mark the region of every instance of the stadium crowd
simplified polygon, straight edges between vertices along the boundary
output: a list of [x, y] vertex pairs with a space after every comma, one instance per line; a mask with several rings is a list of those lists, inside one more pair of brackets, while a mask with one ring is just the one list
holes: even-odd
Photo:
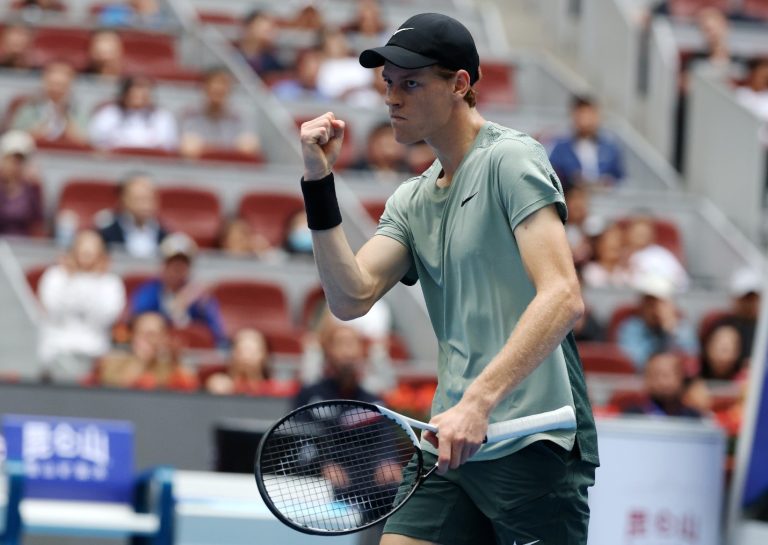
[[[209, 392], [218, 395], [298, 395], [301, 401], [328, 391], [344, 391], [350, 365], [362, 376], [351, 384], [411, 412], [425, 411], [433, 383], [398, 381], [394, 367], [407, 353], [397, 335], [396, 315], [383, 302], [370, 316], [346, 326], [324, 312], [321, 297], [306, 301], [310, 318], [288, 332], [291, 354], [303, 353], [300, 372], [286, 377], [275, 368], [273, 358], [287, 346], [280, 332], [236, 323], [223, 291], [194, 279], [197, 255], [203, 251], [260, 260], [277, 254], [291, 263], [312, 256], [311, 238], [300, 199], [285, 209], [276, 239], [245, 213], [221, 218], [215, 205], [210, 226], [181, 229], [164, 219], [174, 197], [163, 196], [163, 184], [144, 171], [123, 172], [108, 186], [104, 203], [89, 216], [60, 205], [54, 215], [46, 215], [45, 170], [38, 167], [35, 156], [56, 145], [82, 152], [84, 178], [88, 175], [89, 152], [126, 149], [138, 154], [159, 150], [172, 160], [196, 160], [219, 150], [252, 167], [270, 159], [263, 151], [265, 132], [247, 123], [230, 99], [237, 81], [227, 68], [216, 66], [203, 71], [159, 62], [142, 63], [134, 47], [138, 39], [173, 44], [174, 15], [161, 1], [131, 0], [102, 5], [77, 33], [78, 47], [52, 52], [39, 41], [55, 19], [38, 17], [42, 12], [65, 13], [66, 1], [14, 1], [15, 12], [0, 29], [0, 66], [4, 73], [34, 74], [39, 89], [13, 97], [2, 115], [0, 143], [0, 235], [55, 238], [62, 255], [33, 282], [43, 311], [39, 349], [42, 380], [109, 387]], [[587, 373], [625, 373], [641, 377], [642, 386], [631, 391], [617, 390], [598, 410], [607, 415], [621, 412], [716, 418], [734, 435], [761, 296], [761, 272], [735, 269], [729, 286], [732, 308], [713, 308], [695, 324], [675, 300], [694, 282], [686, 264], [683, 236], [674, 221], [644, 210], [621, 218], [602, 218], [592, 212], [591, 199], [623, 185], [628, 176], [622, 143], [602, 127], [598, 100], [581, 94], [570, 103], [571, 127], [543, 141], [565, 189], [570, 215], [567, 231], [584, 287], [623, 289], [635, 293], [636, 302], [616, 308], [607, 324], [588, 314], [575, 330]], [[355, 17], [339, 27], [327, 24], [316, 4], [308, 4], [286, 20], [262, 9], [240, 17], [201, 13], [201, 24], [217, 20], [234, 34], [230, 54], [243, 59], [287, 108], [299, 101], [367, 109], [382, 104], [383, 78], [359, 66], [356, 55], [363, 45], [381, 42], [390, 26], [376, 0], [360, 0]], [[719, 63], [732, 80], [735, 98], [768, 120], [768, 59], [732, 59], [724, 43], [729, 18], [713, 6], [683, 13], [676, 2], [661, 2], [652, 16], [695, 17], [705, 39], [704, 49], [689, 55], [691, 62]], [[363, 150], [341, 167], [371, 173], [378, 181], [392, 185], [422, 171], [434, 159], [425, 143], [407, 147], [397, 143], [387, 122], [372, 127]], [[195, 86], [203, 100], [194, 108], [174, 112], [155, 103], [156, 86], [168, 80]], [[110, 253], [114, 251], [157, 262], [157, 274], [130, 282], [110, 271]], [[105, 81], [114, 86], [114, 98], [87, 112], [73, 90], [77, 82]], [[313, 38], [303, 47], [286, 48], [280, 34], [297, 30]], [[734, 380], [738, 394], [718, 400], [708, 385]], [[211, 360], [190, 367], [184, 353], [201, 348], [211, 350]], [[680, 123], [684, 118], [685, 72], [681, 76]], [[257, 299], [247, 312], [262, 312]], [[764, 22], [765, 12], [749, 15]]]

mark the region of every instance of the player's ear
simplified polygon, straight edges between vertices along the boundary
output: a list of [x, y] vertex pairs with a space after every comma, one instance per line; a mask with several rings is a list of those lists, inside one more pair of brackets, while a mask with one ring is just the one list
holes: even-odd
[[461, 69], [456, 72], [456, 77], [454, 87], [454, 92], [459, 98], [463, 100], [464, 95], [469, 91], [471, 87], [470, 80], [470, 74], [465, 70]]

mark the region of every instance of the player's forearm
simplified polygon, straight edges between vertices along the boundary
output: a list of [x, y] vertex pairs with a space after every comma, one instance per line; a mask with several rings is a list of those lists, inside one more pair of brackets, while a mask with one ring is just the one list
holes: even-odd
[[355, 318], [364, 314], [369, 310], [374, 301], [373, 290], [371, 284], [358, 264], [355, 256], [340, 225], [331, 229], [313, 231], [313, 249], [318, 270], [328, 304], [330, 309], [334, 315], [343, 320]]
[[553, 352], [572, 328], [584, 311], [583, 303], [578, 286], [563, 283], [560, 288], [538, 293], [524, 313], [503, 348], [468, 388], [462, 400], [471, 403], [487, 414], [512, 390], [518, 385], [548, 356]]

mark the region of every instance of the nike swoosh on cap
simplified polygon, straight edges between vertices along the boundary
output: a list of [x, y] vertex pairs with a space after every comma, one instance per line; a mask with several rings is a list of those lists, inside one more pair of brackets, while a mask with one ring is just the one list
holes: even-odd
[[400, 32], [415, 29], [412, 27], [404, 27], [406, 28], [401, 28], [395, 31], [392, 36], [393, 36]]

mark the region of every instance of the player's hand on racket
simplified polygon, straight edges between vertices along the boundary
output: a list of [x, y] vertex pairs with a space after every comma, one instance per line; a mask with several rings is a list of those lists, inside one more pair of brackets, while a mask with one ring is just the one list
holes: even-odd
[[427, 430], [422, 431], [422, 437], [431, 443], [438, 451], [437, 473], [443, 475], [450, 469], [456, 469], [474, 455], [482, 445], [486, 436], [488, 425], [488, 414], [475, 405], [465, 401], [462, 401], [450, 409], [433, 417], [429, 423], [439, 429], [439, 435]]
[[304, 180], [309, 181], [322, 179], [330, 173], [340, 153], [344, 134], [345, 122], [336, 118], [332, 112], [328, 112], [301, 125], [300, 136], [304, 166]]

